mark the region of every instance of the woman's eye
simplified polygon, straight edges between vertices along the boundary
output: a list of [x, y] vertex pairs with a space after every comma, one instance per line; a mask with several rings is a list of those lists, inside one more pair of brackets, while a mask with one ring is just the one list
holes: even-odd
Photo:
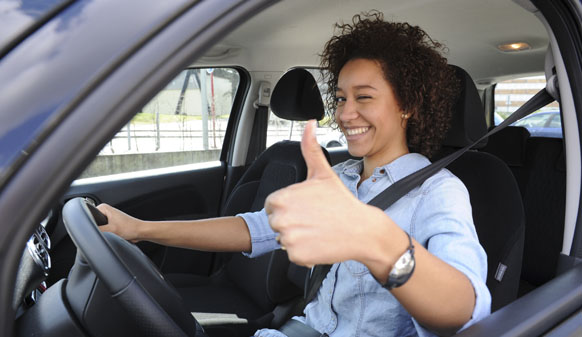
[[335, 101], [337, 104], [344, 103], [346, 101], [345, 97], [337, 96], [335, 97]]
[[371, 96], [363, 95], [361, 95], [356, 98], [359, 100], [371, 99]]

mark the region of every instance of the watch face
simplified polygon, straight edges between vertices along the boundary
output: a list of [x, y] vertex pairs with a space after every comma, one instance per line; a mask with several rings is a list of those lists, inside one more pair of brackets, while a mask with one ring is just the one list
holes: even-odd
[[392, 269], [390, 273], [390, 278], [400, 279], [404, 276], [408, 276], [413, 270], [415, 265], [415, 261], [409, 249], [397, 260]]

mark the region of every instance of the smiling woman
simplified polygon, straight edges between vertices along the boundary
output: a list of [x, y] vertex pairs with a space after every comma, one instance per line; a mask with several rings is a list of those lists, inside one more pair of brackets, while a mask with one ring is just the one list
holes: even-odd
[[[147, 336], [232, 337], [262, 335], [289, 336], [287, 320], [329, 336], [366, 336], [451, 334], [460, 328], [459, 336], [577, 335], [581, 326], [582, 276], [581, 180], [582, 48], [582, 9], [576, 0], [300, 0], [286, 1], [264, 0], [137, 0], [11, 1], [0, 1], [0, 319], [0, 336]], [[488, 152], [489, 146], [472, 150], [383, 211], [365, 203], [376, 194], [429, 163], [444, 137], [444, 152], [463, 145], [495, 117], [495, 84], [535, 75], [545, 75], [536, 85], [539, 90], [548, 82], [562, 121], [563, 138], [526, 137], [527, 132], [492, 134], [488, 144], [497, 145], [499, 158]], [[290, 70], [321, 68], [322, 47], [326, 76], [320, 87], [329, 101], [327, 121], [337, 120], [335, 140], [344, 145], [321, 155], [319, 143], [312, 137], [313, 125], [298, 121], [270, 121], [270, 92]], [[78, 180], [99, 153], [112, 158], [127, 150], [130, 157], [135, 150], [183, 152], [212, 152], [212, 162], [185, 165], [175, 156], [151, 156], [147, 165], [166, 168]], [[311, 302], [302, 306], [308, 265], [331, 264]], [[74, 243], [63, 224], [62, 206], [71, 199], [78, 203], [79, 217], [66, 215], [68, 224], [93, 228], [95, 241], [73, 232]], [[94, 201], [108, 215], [109, 229], [137, 242], [137, 248], [114, 234], [95, 231], [90, 205]], [[29, 241], [50, 265], [45, 287], [30, 269]], [[280, 93], [300, 102], [315, 86], [310, 79]], [[460, 129], [458, 142], [449, 142], [446, 123], [458, 91], [455, 74], [460, 78], [461, 98], [452, 108], [457, 113], [449, 133]], [[193, 126], [208, 130], [208, 143], [187, 143]], [[50, 250], [32, 236], [41, 221], [51, 242]], [[85, 255], [99, 256], [110, 248], [122, 259], [112, 264]], [[497, 47], [521, 42], [528, 47], [507, 54]], [[310, 173], [301, 159], [299, 137], [305, 129], [304, 150]], [[113, 279], [122, 282], [112, 292], [103, 282]], [[162, 123], [174, 126], [171, 137], [164, 137]], [[508, 111], [518, 107], [505, 99], [498, 102]], [[238, 87], [222, 81], [238, 73]], [[159, 145], [156, 141], [156, 109], [159, 113]], [[131, 275], [115, 277], [124, 264]], [[212, 125], [212, 80], [216, 123]], [[155, 309], [145, 322], [142, 309]], [[207, 104], [203, 104], [203, 80], [207, 86]], [[197, 332], [192, 318], [204, 318]], [[146, 278], [132, 267], [148, 269]], [[265, 198], [276, 189], [263, 212]], [[166, 289], [157, 294], [139, 289]]]
[[[451, 116], [451, 108], [458, 93], [458, 81], [451, 68], [446, 67], [447, 60], [438, 53], [446, 49], [443, 45], [433, 40], [421, 29], [406, 23], [396, 23], [388, 26], [379, 26], [356, 15], [353, 19], [353, 24], [336, 24], [340, 34], [334, 37], [327, 43], [322, 56], [321, 66], [328, 71], [324, 73], [328, 91], [327, 102], [328, 113], [334, 115], [337, 105], [341, 100], [334, 99], [336, 90], [342, 86], [338, 79], [343, 66], [348, 60], [357, 59], [377, 60], [378, 64], [378, 71], [391, 86], [392, 94], [402, 112], [407, 115], [407, 134], [408, 146], [415, 151], [430, 157], [437, 151], [448, 130]], [[370, 15], [378, 20], [383, 20], [383, 14], [372, 12]], [[391, 36], [385, 39], [379, 37]]]
[[[354, 16], [351, 24], [337, 25], [338, 31], [324, 47], [322, 64], [328, 75], [327, 83], [335, 98], [330, 104], [337, 123], [346, 136], [349, 154], [364, 158], [360, 161], [349, 160], [331, 169], [309, 135], [314, 129], [307, 129], [302, 142], [302, 150], [309, 172], [306, 182], [280, 190], [269, 196], [265, 208], [271, 227], [280, 234], [279, 240], [286, 248], [292, 261], [303, 265], [334, 264], [313, 305], [306, 308], [304, 323], [331, 336], [359, 334], [358, 327], [339, 324], [349, 315], [340, 308], [353, 308], [354, 304], [343, 293], [358, 293], [368, 305], [348, 314], [370, 318], [368, 329], [394, 336], [412, 333], [431, 335], [423, 326], [440, 333], [455, 331], [476, 321], [488, 313], [491, 298], [484, 284], [486, 261], [483, 249], [478, 243], [470, 212], [468, 196], [462, 183], [447, 171], [440, 172], [412, 192], [423, 191], [418, 196], [382, 211], [358, 202], [369, 200], [396, 180], [427, 165], [429, 161], [422, 154], [409, 153], [409, 145], [431, 154], [438, 149], [450, 123], [451, 109], [458, 92], [457, 77], [436, 50], [442, 46], [432, 41], [420, 28], [400, 23], [384, 22], [381, 13]], [[406, 251], [406, 235], [414, 237], [414, 258], [407, 258], [408, 264], [417, 260], [413, 273], [408, 265], [396, 272], [402, 253]], [[461, 261], [450, 246], [464, 247], [473, 259]], [[256, 215], [244, 214], [253, 237], [253, 227], [259, 227]], [[353, 285], [354, 273], [371, 276], [362, 280], [364, 290]], [[326, 326], [315, 318], [328, 317], [338, 321], [338, 328]], [[445, 196], [456, 206], [449, 208], [441, 201], [439, 211], [432, 203]], [[332, 300], [321, 294], [331, 294], [337, 310], [332, 314], [326, 310]], [[397, 282], [388, 276], [405, 272], [404, 281]], [[454, 294], [457, 300], [445, 308], [440, 305]], [[388, 297], [383, 297], [378, 289], [383, 286], [392, 290]], [[438, 126], [427, 133], [428, 125]], [[451, 266], [462, 266], [463, 273]], [[446, 289], [455, 289], [455, 294], [447, 293]], [[404, 48], [390, 48], [400, 43]], [[446, 90], [434, 90], [445, 85]], [[392, 310], [377, 310], [385, 306]], [[437, 315], [437, 306], [443, 310]], [[312, 211], [326, 208], [325, 212]], [[417, 209], [422, 203], [423, 211]]]

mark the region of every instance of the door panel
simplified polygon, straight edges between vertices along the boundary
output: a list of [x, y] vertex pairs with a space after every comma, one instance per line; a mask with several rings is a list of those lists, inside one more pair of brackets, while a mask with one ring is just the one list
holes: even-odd
[[[226, 165], [216, 161], [216, 165], [185, 171], [122, 179], [108, 180], [104, 177], [81, 180], [87, 183], [74, 183], [56, 208], [60, 208], [68, 200], [74, 197], [88, 197], [99, 203], [104, 202], [116, 207], [130, 215], [145, 220], [163, 220], [200, 219], [218, 216]], [[160, 269], [162, 273], [190, 273], [207, 276], [213, 268], [214, 253], [175, 248], [170, 248], [149, 242], [141, 242], [137, 245]], [[74, 261], [75, 249], [67, 235], [61, 219], [57, 220], [54, 228], [49, 229], [53, 240], [53, 248], [51, 254], [53, 258], [53, 270], [49, 283], [53, 283], [66, 276]], [[53, 214], [61, 214], [59, 209]]]

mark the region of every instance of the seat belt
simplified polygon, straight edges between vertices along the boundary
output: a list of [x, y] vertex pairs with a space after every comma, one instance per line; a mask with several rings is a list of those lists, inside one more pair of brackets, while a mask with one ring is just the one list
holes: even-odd
[[321, 333], [309, 326], [297, 320], [294, 319], [290, 319], [278, 330], [289, 337], [328, 337], [327, 333]]
[[[554, 99], [545, 88], [544, 88], [519, 108], [500, 124], [473, 143], [460, 149], [453, 153], [407, 176], [391, 185], [367, 203], [378, 208], [385, 210], [395, 202], [405, 195], [414, 188], [420, 185], [427, 179], [450, 164], [468, 150], [484, 139], [494, 134], [507, 126], [554, 101]], [[306, 280], [306, 286], [304, 294], [306, 304], [312, 301], [315, 297], [323, 281], [331, 268], [331, 265], [316, 265]]]
[[250, 143], [248, 149], [246, 160], [246, 163], [249, 164], [253, 162], [266, 148], [266, 137], [268, 121], [268, 106], [262, 105], [258, 105], [255, 111], [255, 115], [254, 117]]
[[251, 138], [246, 157], [246, 164], [252, 163], [266, 148], [266, 142], [268, 122], [268, 111], [270, 102], [271, 90], [271, 83], [264, 81], [259, 84], [258, 100], [254, 102], [255, 112], [251, 134]]

